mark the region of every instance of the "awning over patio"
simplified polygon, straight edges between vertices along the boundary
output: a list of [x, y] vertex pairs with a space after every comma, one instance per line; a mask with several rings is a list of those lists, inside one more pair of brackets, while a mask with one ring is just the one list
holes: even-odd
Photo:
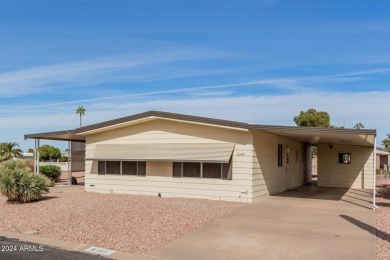
[[76, 131], [74, 130], [65, 130], [61, 131], [50, 132], [40, 133], [30, 134], [24, 135], [25, 140], [26, 139], [36, 139], [49, 140], [68, 141], [85, 142], [85, 138], [84, 136], [76, 135]]
[[336, 128], [328, 128], [306, 127], [273, 126], [262, 126], [259, 125], [251, 127], [251, 131], [262, 130], [267, 131], [276, 134], [301, 141], [313, 144], [336, 144], [355, 145], [370, 146], [374, 147], [376, 134], [376, 130], [370, 130], [362, 129], [358, 130], [354, 129]]
[[[40, 165], [40, 140], [68, 141], [68, 158], [67, 162], [68, 168], [68, 185], [72, 185], [72, 171], [76, 165], [84, 164], [85, 150], [85, 137], [76, 135], [75, 130], [64, 130], [62, 131], [48, 132], [42, 133], [28, 134], [24, 135], [24, 139], [35, 139], [34, 160], [34, 173], [38, 173]], [[77, 166], [79, 170], [84, 168], [84, 166]], [[73, 149], [75, 146], [76, 150]]]
[[92, 155], [87, 156], [86, 160], [127, 160], [156, 161], [202, 161], [226, 163], [229, 161], [233, 151], [234, 145], [233, 143], [184, 143], [168, 143], [164, 144], [97, 144]]

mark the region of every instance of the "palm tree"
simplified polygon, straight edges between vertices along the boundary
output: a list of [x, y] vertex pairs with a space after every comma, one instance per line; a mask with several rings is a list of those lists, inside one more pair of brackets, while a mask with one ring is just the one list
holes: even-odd
[[0, 157], [4, 160], [9, 160], [13, 158], [23, 158], [23, 152], [20, 148], [16, 148], [20, 146], [15, 142], [11, 142], [9, 143], [5, 142], [0, 144]]
[[363, 129], [366, 127], [362, 124], [364, 123], [358, 122], [358, 124], [357, 122], [353, 128], [358, 129]]
[[82, 116], [85, 115], [86, 109], [82, 106], [78, 106], [75, 112], [77, 114], [79, 114], [80, 118], [80, 127], [82, 127]]

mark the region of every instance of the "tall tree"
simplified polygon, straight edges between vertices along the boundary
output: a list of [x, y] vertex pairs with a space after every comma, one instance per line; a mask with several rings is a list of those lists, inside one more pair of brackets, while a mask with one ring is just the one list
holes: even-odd
[[328, 128], [331, 126], [330, 123], [330, 117], [328, 113], [326, 112], [320, 111], [316, 111], [318, 110], [312, 108], [305, 111], [301, 111], [299, 115], [293, 118], [294, 122], [299, 126], [310, 127], [321, 127]]
[[0, 144], [0, 157], [4, 160], [9, 160], [13, 158], [23, 158], [23, 151], [19, 148], [18, 148], [19, 146], [20, 145], [15, 142], [6, 142]]
[[389, 152], [390, 152], [390, 134], [387, 134], [387, 138], [383, 140], [382, 141], [383, 146], [384, 146], [386, 151]]
[[358, 124], [357, 122], [353, 128], [358, 129], [363, 129], [366, 127], [362, 124], [364, 123], [358, 122]]
[[84, 116], [86, 111], [86, 109], [82, 106], [78, 106], [75, 112], [77, 114], [79, 114], [80, 118], [80, 127], [82, 127], [82, 116]]

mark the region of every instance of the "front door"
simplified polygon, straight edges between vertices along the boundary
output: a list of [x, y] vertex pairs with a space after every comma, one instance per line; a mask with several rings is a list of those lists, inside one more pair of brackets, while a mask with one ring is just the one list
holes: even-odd
[[297, 159], [297, 155], [295, 150], [289, 149], [287, 149], [286, 152], [286, 188], [288, 189], [292, 189], [295, 185], [295, 176], [296, 172], [295, 171]]

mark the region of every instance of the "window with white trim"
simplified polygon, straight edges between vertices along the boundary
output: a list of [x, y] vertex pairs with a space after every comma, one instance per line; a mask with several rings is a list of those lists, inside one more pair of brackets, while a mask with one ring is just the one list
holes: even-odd
[[144, 161], [98, 161], [98, 175], [130, 175], [145, 176], [146, 174], [146, 162]]
[[339, 164], [351, 164], [351, 153], [339, 153]]
[[231, 163], [220, 163], [198, 162], [173, 162], [173, 170], [172, 177], [181, 177], [204, 178], [212, 178], [217, 179], [232, 180], [231, 167]]

